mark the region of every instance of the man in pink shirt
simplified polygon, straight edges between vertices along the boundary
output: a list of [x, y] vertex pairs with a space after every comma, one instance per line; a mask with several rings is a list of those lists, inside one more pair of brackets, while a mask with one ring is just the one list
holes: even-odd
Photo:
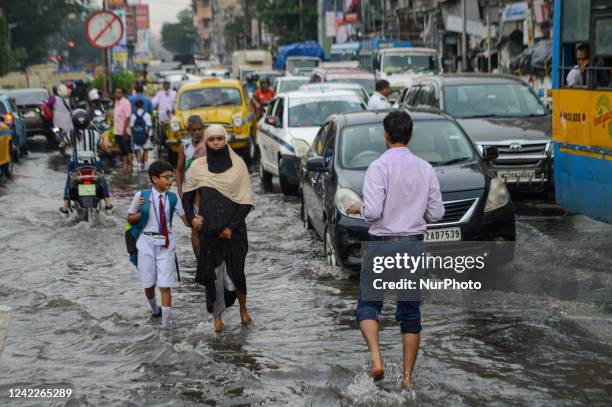
[[121, 88], [115, 88], [114, 125], [115, 140], [118, 144], [123, 163], [123, 170], [126, 172], [131, 173], [132, 169], [132, 145], [130, 135], [130, 122], [132, 111], [131, 103], [125, 96], [126, 92]]

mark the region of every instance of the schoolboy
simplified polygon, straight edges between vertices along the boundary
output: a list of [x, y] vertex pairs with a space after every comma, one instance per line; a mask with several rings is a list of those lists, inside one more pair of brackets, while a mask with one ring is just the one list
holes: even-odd
[[[175, 240], [171, 231], [173, 214], [177, 215], [187, 224], [181, 201], [175, 193], [169, 191], [173, 181], [173, 167], [168, 163], [160, 161], [154, 161], [149, 168], [148, 173], [153, 186], [150, 190], [140, 191], [135, 194], [128, 212], [127, 220], [131, 225], [140, 224], [141, 232], [136, 243], [137, 251], [137, 266], [142, 288], [151, 307], [153, 317], [162, 317], [161, 328], [170, 328], [171, 302], [171, 288], [175, 285], [177, 272], [176, 268], [175, 245]], [[156, 304], [155, 285], [159, 288], [161, 296], [161, 308]], [[148, 196], [148, 202], [143, 198]]]

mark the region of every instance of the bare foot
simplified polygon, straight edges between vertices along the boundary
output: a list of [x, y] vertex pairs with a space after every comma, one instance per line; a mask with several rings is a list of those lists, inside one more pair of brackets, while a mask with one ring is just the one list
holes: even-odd
[[380, 356], [372, 356], [371, 360], [371, 364], [370, 377], [372, 377], [374, 381], [378, 381], [384, 379], [384, 370], [382, 362]]
[[221, 333], [223, 331], [224, 327], [224, 325], [221, 319], [219, 318], [215, 318], [214, 321], [215, 332], [217, 333]]
[[241, 323], [244, 325], [248, 325], [252, 321], [247, 309], [246, 308], [242, 308], [240, 309]]

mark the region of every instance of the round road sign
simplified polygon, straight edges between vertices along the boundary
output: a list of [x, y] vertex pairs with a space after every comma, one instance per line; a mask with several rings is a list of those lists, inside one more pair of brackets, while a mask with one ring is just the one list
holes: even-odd
[[85, 22], [85, 34], [88, 41], [92, 46], [103, 49], [111, 48], [119, 43], [123, 35], [124, 29], [123, 25], [119, 17], [112, 12], [104, 10], [93, 12]]

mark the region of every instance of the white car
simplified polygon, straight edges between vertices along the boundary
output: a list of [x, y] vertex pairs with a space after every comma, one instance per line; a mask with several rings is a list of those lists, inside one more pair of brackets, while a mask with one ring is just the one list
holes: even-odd
[[299, 164], [302, 157], [310, 146], [321, 126], [329, 116], [335, 114], [366, 110], [366, 106], [362, 99], [353, 92], [349, 91], [322, 91], [295, 91], [278, 95], [272, 102], [266, 113], [258, 123], [257, 143], [260, 153], [259, 173], [263, 189], [270, 190], [273, 176], [278, 176], [281, 188], [283, 193], [289, 195], [297, 193], [299, 184]]
[[310, 78], [306, 76], [285, 76], [277, 79], [274, 86], [274, 90], [276, 94], [285, 93], [297, 90], [303, 85], [309, 82]]

